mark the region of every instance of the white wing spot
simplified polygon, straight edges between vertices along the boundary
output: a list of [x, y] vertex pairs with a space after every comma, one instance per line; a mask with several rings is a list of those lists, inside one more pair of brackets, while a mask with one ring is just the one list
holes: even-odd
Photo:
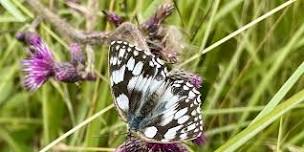
[[175, 83], [183, 83], [185, 81], [183, 80], [176, 80]]
[[188, 95], [189, 97], [190, 98], [192, 99], [196, 96], [195, 95], [191, 90]]
[[200, 115], [199, 114], [199, 119], [202, 120], [202, 116]]
[[154, 65], [152, 61], [149, 61], [149, 65], [152, 67], [154, 67]]
[[199, 129], [197, 128], [193, 131], [195, 132], [199, 132]]
[[123, 42], [121, 41], [117, 41], [118, 44], [121, 44]]
[[116, 100], [117, 100], [117, 104], [119, 108], [125, 111], [127, 111], [129, 108], [129, 101], [128, 97], [124, 94], [122, 94], [118, 96]]
[[169, 123], [173, 120], [174, 115], [170, 115], [172, 116], [164, 117], [162, 118], [165, 118], [161, 121], [160, 125], [163, 126], [167, 125]]
[[152, 126], [147, 128], [144, 130], [144, 135], [149, 138], [152, 138], [157, 134], [157, 130], [158, 131], [156, 127]]
[[111, 56], [109, 60], [110, 60], [110, 65], [113, 65], [113, 56]]
[[192, 116], [195, 116], [197, 114], [196, 110], [193, 110], [191, 113]]
[[129, 71], [132, 71], [135, 65], [135, 59], [132, 57], [130, 57], [127, 63], [127, 67]]
[[124, 77], [125, 69], [125, 65], [123, 65], [119, 70], [113, 71], [112, 75], [112, 79], [115, 85], [116, 84], [120, 82], [123, 81]]
[[189, 87], [185, 85], [183, 87], [184, 90], [189, 90]]
[[183, 126], [184, 125], [180, 125], [169, 129], [168, 130], [164, 135], [164, 138], [168, 139], [171, 140], [169, 139], [174, 139], [176, 136], [177, 131], [181, 129]]
[[156, 60], [159, 64], [164, 65], [164, 60], [163, 62], [160, 58], [156, 58]]
[[138, 56], [139, 54], [140, 53], [136, 50], [134, 50], [133, 53], [134, 56]]
[[184, 116], [178, 119], [178, 123], [181, 124], [185, 123], [190, 117], [191, 116], [185, 115]]
[[187, 82], [186, 81], [186, 85], [189, 87], [193, 87], [193, 85], [191, 83]]
[[116, 45], [115, 49], [118, 50], [120, 49], [120, 46], [118, 45]]
[[113, 45], [117, 42], [115, 41], [113, 41], [109, 44]]
[[176, 83], [176, 84], [171, 85], [174, 87], [181, 87], [181, 84]]
[[182, 109], [175, 113], [174, 119], [177, 119], [181, 117], [185, 114], [187, 113], [188, 109], [188, 107], [186, 107]]
[[[129, 82], [127, 86], [128, 91], [131, 92], [134, 88], [138, 79], [140, 78], [138, 77], [132, 77]], [[141, 77], [141, 76], [140, 75], [140, 77]]]
[[152, 55], [151, 52], [147, 51], [143, 52], [147, 55]]
[[119, 57], [123, 57], [125, 53], [125, 49], [120, 49], [119, 53]]
[[117, 57], [113, 57], [112, 62], [113, 65], [116, 65], [118, 62], [118, 58]]
[[180, 137], [182, 140], [187, 139], [187, 133], [184, 133], [180, 135]]
[[135, 66], [135, 67], [132, 73], [134, 75], [138, 75], [142, 72], [143, 64], [143, 63], [139, 61]]
[[142, 49], [136, 46], [135, 49], [139, 51], [142, 51]]
[[192, 124], [189, 126], [187, 128], [188, 131], [195, 129], [196, 125], [194, 122], [193, 124]]

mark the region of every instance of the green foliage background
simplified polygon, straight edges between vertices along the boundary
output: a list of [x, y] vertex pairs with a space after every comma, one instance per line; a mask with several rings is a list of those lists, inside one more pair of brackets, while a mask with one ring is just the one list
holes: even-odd
[[[289, 6], [260, 22], [246, 31], [197, 58], [190, 64], [183, 65], [183, 68], [197, 73], [205, 79], [201, 91], [204, 97], [203, 112], [205, 134], [207, 138], [206, 144], [201, 147], [186, 142], [190, 149], [196, 151], [304, 151], [304, 119], [304, 104], [300, 102], [304, 101], [304, 17], [303, 13], [304, 1], [298, 0]], [[30, 7], [23, 0], [1, 0], [0, 14], [0, 151], [26, 152], [37, 151], [58, 137], [97, 112], [111, 105], [112, 100], [107, 80], [99, 79], [95, 82], [85, 82], [77, 85], [59, 83], [51, 80], [36, 92], [30, 93], [24, 90], [20, 84], [20, 61], [25, 57], [26, 53], [24, 46], [15, 39], [15, 33], [26, 28], [36, 16]], [[191, 49], [181, 57], [183, 61], [246, 24], [285, 2], [285, 0], [175, 0], [178, 9], [166, 20], [166, 24], [179, 27], [184, 34]], [[53, 147], [59, 151], [101, 151], [112, 150], [126, 140], [126, 124], [120, 120], [115, 109], [111, 108], [100, 117], [68, 137], [59, 144]], [[111, 31], [114, 27], [109, 25], [102, 14], [101, 10], [111, 10], [130, 19], [136, 24], [135, 15], [140, 23], [154, 12], [156, 7], [164, 1], [158, 0], [154, 1], [150, 0], [111, 0], [99, 2], [100, 11], [96, 12], [97, 18], [96, 31]], [[68, 59], [67, 42], [48, 22], [44, 22], [38, 26], [37, 31], [47, 42], [57, 58], [63, 61]], [[43, 1], [46, 5], [71, 24], [80, 29], [85, 29], [86, 21], [83, 15], [72, 10], [61, 0], [57, 1]], [[96, 70], [103, 76], [107, 77], [107, 46], [94, 46], [96, 58]], [[87, 1], [81, 1], [81, 5], [87, 6]], [[125, 1], [126, 9], [121, 8]], [[264, 109], [263, 113], [256, 117]]]

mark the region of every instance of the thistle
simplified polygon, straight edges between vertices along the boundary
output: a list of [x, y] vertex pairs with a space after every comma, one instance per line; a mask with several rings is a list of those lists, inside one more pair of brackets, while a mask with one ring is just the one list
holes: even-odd
[[50, 77], [55, 74], [53, 68], [55, 63], [54, 58], [52, 53], [47, 46], [42, 40], [36, 33], [29, 32], [27, 33], [21, 33], [17, 34], [17, 39], [23, 42], [27, 45], [29, 46], [29, 57], [21, 61], [22, 67], [23, 72], [24, 71], [25, 75], [23, 79], [23, 84], [25, 88], [31, 91], [34, 91], [43, 85], [48, 79]]
[[117, 152], [140, 152], [144, 151], [151, 152], [188, 152], [188, 150], [180, 143], [165, 144], [157, 143], [150, 143], [137, 139], [132, 139], [122, 144], [119, 148], [114, 151]]
[[51, 51], [46, 44], [37, 33], [29, 32], [25, 32], [23, 33], [18, 33], [16, 37], [20, 41], [28, 45], [29, 49], [29, 56], [25, 59], [21, 61], [22, 67], [22, 71], [24, 71], [23, 85], [27, 90], [31, 91], [35, 91], [45, 83], [50, 77], [54, 77], [56, 81], [66, 82], [68, 83], [72, 83], [83, 80], [95, 80], [95, 73], [89, 73], [85, 71], [85, 61], [84, 56], [79, 45], [74, 43], [70, 45], [70, 50], [71, 60], [68, 62], [56, 62]]

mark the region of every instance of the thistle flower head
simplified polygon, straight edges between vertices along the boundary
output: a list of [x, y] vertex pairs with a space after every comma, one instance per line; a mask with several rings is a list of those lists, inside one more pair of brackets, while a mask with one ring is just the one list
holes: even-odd
[[84, 65], [85, 60], [84, 55], [79, 44], [77, 43], [73, 43], [69, 46], [70, 48], [71, 62], [73, 65], [82, 64]]
[[178, 143], [166, 144], [154, 143], [150, 143], [137, 139], [132, 139], [122, 144], [115, 152], [131, 152], [129, 151], [136, 152], [148, 151], [151, 152], [186, 152], [188, 151], [182, 144]]
[[202, 78], [201, 77], [197, 75], [193, 75], [191, 78], [191, 82], [196, 88], [200, 88], [202, 83]]
[[122, 17], [121, 17], [115, 13], [114, 12], [104, 11], [103, 10], [104, 15], [105, 15], [107, 20], [112, 23], [117, 27], [123, 22], [123, 21]]
[[153, 35], [157, 33], [159, 29], [160, 25], [164, 20], [167, 17], [172, 13], [174, 8], [173, 4], [169, 3], [162, 5], [157, 9], [156, 13], [141, 25], [143, 29], [149, 32], [149, 35]]
[[23, 79], [23, 84], [28, 90], [33, 91], [40, 87], [42, 85], [47, 81], [49, 77], [53, 75], [53, 71], [54, 59], [53, 55], [47, 46], [42, 40], [36, 33], [26, 32], [25, 33], [21, 33], [17, 34], [17, 39], [23, 42], [28, 45], [29, 45], [30, 53], [29, 57], [21, 61], [22, 66], [22, 70], [25, 72], [25, 76]]
[[195, 144], [200, 145], [201, 145], [205, 143], [206, 142], [206, 138], [204, 134], [203, 133], [195, 139], [191, 141]]
[[56, 63], [54, 67], [54, 76], [57, 81], [67, 82], [71, 83], [76, 82], [82, 79], [78, 72], [75, 66], [70, 63], [66, 62], [64, 63]]
[[165, 144], [151, 143], [147, 143], [147, 148], [152, 151], [155, 152], [187, 152], [188, 150], [180, 144], [176, 143], [169, 144]]

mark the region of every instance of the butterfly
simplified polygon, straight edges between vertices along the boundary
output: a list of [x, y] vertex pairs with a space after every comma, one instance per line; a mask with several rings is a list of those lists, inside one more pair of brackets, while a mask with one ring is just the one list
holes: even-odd
[[183, 73], [168, 71], [168, 67], [163, 60], [153, 54], [148, 50], [141, 49], [136, 46], [125, 41], [112, 41], [109, 50], [109, 69], [112, 93], [115, 99], [114, 103], [121, 117], [128, 125], [130, 131], [146, 141], [158, 143], [169, 143], [193, 139], [201, 135], [203, 130], [203, 125], [200, 107], [201, 103], [200, 97], [200, 93]]

